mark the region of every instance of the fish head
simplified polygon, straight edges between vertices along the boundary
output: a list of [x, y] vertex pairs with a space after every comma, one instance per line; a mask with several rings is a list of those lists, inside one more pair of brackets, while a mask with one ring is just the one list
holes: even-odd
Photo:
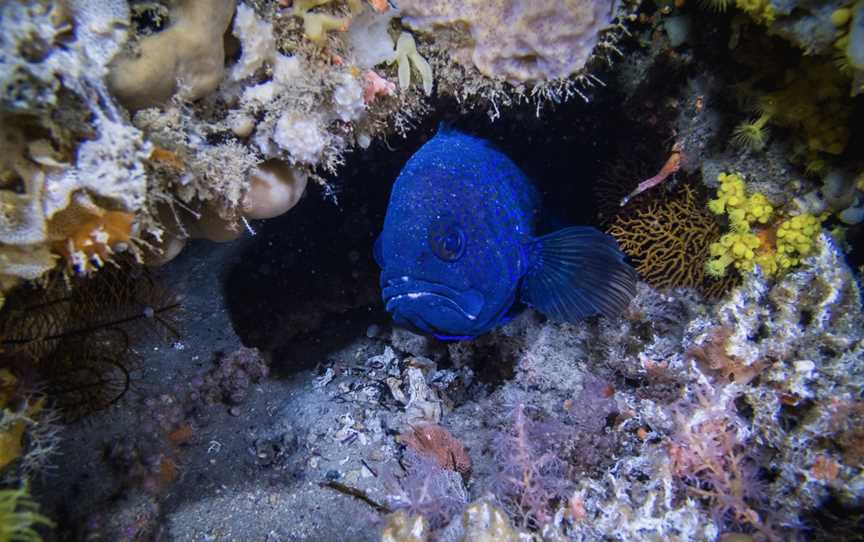
[[514, 302], [517, 285], [525, 268], [520, 237], [526, 229], [523, 213], [509, 181], [521, 175], [511, 162], [480, 140], [452, 131], [442, 130], [408, 161], [394, 184], [381, 235], [376, 244], [376, 258], [382, 269], [381, 284], [384, 302], [396, 323], [441, 338], [452, 339], [473, 337], [489, 330], [500, 322]]
[[414, 216], [414, 223], [409, 229], [390, 235], [386, 227], [379, 240], [379, 261], [382, 265], [381, 288], [386, 308], [396, 323], [423, 333], [445, 338], [468, 338], [477, 332], [487, 309], [487, 295], [475, 271], [476, 255], [471, 251], [479, 249], [478, 242], [471, 243], [470, 230], [456, 214], [447, 210], [440, 210], [421, 217]]

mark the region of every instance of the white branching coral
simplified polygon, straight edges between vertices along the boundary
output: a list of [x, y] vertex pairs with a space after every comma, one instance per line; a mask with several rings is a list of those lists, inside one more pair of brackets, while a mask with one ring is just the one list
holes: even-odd
[[279, 119], [276, 124], [272, 139], [281, 149], [287, 152], [291, 163], [316, 164], [328, 142], [322, 128], [320, 120], [314, 116], [290, 112], [286, 112]]
[[236, 81], [247, 78], [252, 75], [275, 55], [276, 49], [272, 23], [267, 22], [257, 16], [254, 9], [242, 3], [237, 6], [232, 33], [240, 40], [242, 55], [231, 72], [231, 78]]
[[335, 90], [333, 94], [334, 110], [339, 119], [346, 122], [354, 121], [361, 117], [366, 107], [363, 95], [363, 88], [358, 81], [349, 74], [342, 74], [342, 82]]

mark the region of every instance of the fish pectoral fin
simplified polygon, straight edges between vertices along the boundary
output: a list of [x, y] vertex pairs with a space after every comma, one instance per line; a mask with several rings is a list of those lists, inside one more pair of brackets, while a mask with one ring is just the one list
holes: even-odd
[[520, 292], [522, 301], [554, 320], [572, 322], [596, 314], [612, 317], [620, 315], [626, 308], [635, 294], [637, 277], [635, 270], [625, 262], [625, 257], [612, 237], [592, 227], [568, 227], [532, 240], [526, 251], [532, 256], [528, 271], [523, 279]]
[[381, 269], [385, 269], [381, 236], [380, 234], [376, 239], [373, 246], [373, 257], [375, 261]]

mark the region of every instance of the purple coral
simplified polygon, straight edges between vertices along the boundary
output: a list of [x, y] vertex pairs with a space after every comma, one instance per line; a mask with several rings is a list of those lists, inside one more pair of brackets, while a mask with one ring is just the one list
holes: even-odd
[[527, 405], [525, 397], [514, 398], [510, 426], [493, 436], [492, 449], [493, 459], [499, 470], [493, 477], [490, 489], [498, 496], [513, 517], [522, 525], [528, 527], [539, 527], [550, 520], [557, 505], [568, 497], [572, 479], [583, 472], [604, 464], [613, 454], [617, 436], [607, 431], [608, 420], [618, 412], [611, 387], [601, 379], [586, 374], [581, 392], [572, 400], [564, 401], [564, 411], [552, 415], [543, 409]]
[[520, 403], [514, 408], [512, 425], [509, 431], [500, 433], [495, 437], [493, 455], [501, 470], [493, 478], [492, 489], [510, 510], [511, 515], [521, 519], [521, 525], [541, 525], [550, 519], [554, 504], [565, 495], [566, 483], [566, 466], [555, 451], [568, 429], [558, 422], [537, 422], [527, 417], [525, 404]]
[[413, 515], [421, 515], [427, 519], [431, 528], [436, 529], [443, 527], [457, 514], [463, 510], [469, 500], [463, 484], [461, 475], [451, 470], [441, 468], [433, 459], [408, 450], [404, 459], [406, 472], [403, 478], [397, 480], [392, 473], [387, 474], [392, 491], [388, 498], [388, 506], [394, 510], [404, 510]]

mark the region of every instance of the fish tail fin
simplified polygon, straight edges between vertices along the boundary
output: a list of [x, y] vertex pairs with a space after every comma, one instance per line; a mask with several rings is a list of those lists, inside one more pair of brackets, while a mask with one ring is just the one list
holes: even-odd
[[621, 314], [627, 307], [635, 294], [637, 277], [635, 270], [625, 262], [625, 257], [612, 237], [592, 227], [568, 227], [533, 240], [527, 248], [532, 261], [521, 285], [521, 297], [523, 301], [552, 319], [562, 321], [574, 321], [597, 314], [612, 318]]

